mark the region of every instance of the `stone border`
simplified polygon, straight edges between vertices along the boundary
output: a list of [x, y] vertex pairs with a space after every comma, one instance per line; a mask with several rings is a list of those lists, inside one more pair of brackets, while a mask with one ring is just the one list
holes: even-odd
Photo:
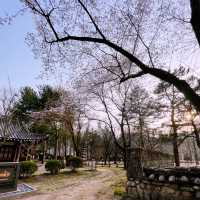
[[186, 200], [200, 200], [200, 168], [167, 168], [163, 169], [153, 168], [145, 168], [143, 176], [139, 178], [129, 178], [127, 184], [127, 193], [135, 198], [132, 199], [151, 200], [179, 200], [177, 199]]
[[3, 198], [17, 196], [23, 194], [24, 194], [36, 191], [37, 189], [27, 184], [23, 183], [22, 184], [18, 184], [17, 186], [17, 190], [15, 191], [8, 192], [2, 193], [0, 195], [0, 199], [5, 199]]
[[[186, 168], [179, 167], [175, 168], [167, 168], [161, 169], [157, 168], [144, 168], [144, 175], [141, 180], [145, 180], [157, 182], [174, 184], [183, 185], [188, 185], [192, 186], [197, 185], [195, 186], [200, 186], [200, 168]], [[131, 178], [130, 179], [131, 181]]]

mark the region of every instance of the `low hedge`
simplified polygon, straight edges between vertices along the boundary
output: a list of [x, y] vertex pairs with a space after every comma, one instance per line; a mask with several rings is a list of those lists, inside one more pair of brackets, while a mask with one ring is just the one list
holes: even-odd
[[57, 161], [58, 159], [61, 165], [61, 169], [64, 169], [65, 167], [64, 157], [60, 156], [58, 156], [57, 159]]
[[71, 166], [72, 171], [76, 171], [76, 168], [78, 168], [82, 166], [82, 159], [79, 157], [71, 156], [68, 160], [70, 168]]
[[70, 166], [69, 159], [74, 156], [68, 155], [65, 157], [66, 163], [66, 167], [69, 167]]
[[36, 163], [33, 161], [24, 161], [20, 162], [20, 177], [25, 178], [32, 176], [33, 173], [37, 171], [38, 168]]
[[48, 172], [49, 170], [52, 175], [58, 174], [62, 166], [61, 167], [61, 162], [58, 160], [48, 160], [45, 165], [45, 168]]

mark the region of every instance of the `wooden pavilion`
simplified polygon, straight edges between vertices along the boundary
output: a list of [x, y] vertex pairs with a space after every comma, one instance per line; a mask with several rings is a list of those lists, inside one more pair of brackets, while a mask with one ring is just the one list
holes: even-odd
[[36, 145], [44, 142], [48, 139], [48, 136], [32, 133], [24, 126], [19, 123], [14, 123], [4, 119], [0, 119], [0, 162], [16, 162], [20, 161], [27, 160], [29, 156], [33, 157], [36, 153]]

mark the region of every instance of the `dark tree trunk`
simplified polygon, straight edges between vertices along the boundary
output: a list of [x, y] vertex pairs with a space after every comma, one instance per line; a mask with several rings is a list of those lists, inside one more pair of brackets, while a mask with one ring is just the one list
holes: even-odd
[[178, 141], [177, 126], [175, 120], [175, 115], [174, 100], [175, 96], [173, 91], [172, 97], [173, 97], [171, 104], [171, 117], [172, 129], [173, 145], [174, 161], [176, 166], [180, 166], [179, 152], [178, 149]]
[[117, 162], [118, 158], [116, 149], [115, 148], [114, 159], [114, 164], [116, 164], [117, 166]]
[[199, 44], [200, 47], [200, 0], [190, 0], [191, 12], [191, 22], [196, 38]]
[[81, 156], [81, 153], [78, 148], [74, 151], [76, 152], [76, 156], [79, 157]]
[[56, 134], [55, 140], [54, 153], [54, 159], [57, 159], [58, 153], [58, 135]]
[[47, 141], [45, 141], [43, 147], [43, 151], [42, 164], [44, 164], [46, 157], [47, 145]]
[[64, 142], [64, 149], [65, 161], [67, 165], [67, 139], [65, 135]]
[[143, 170], [141, 158], [141, 150], [139, 149], [135, 149], [131, 151], [130, 150], [130, 154], [127, 168], [127, 175], [128, 179], [135, 179], [139, 178], [143, 176]]
[[139, 123], [140, 131], [139, 129], [140, 137], [140, 146], [143, 150], [144, 147], [144, 143], [143, 132], [143, 127], [144, 123], [141, 115], [139, 118]]
[[81, 155], [80, 148], [79, 150], [80, 147], [77, 139], [74, 134], [73, 132], [72, 135], [72, 141], [74, 149], [75, 152], [77, 157], [80, 157]]
[[109, 168], [111, 166], [110, 161], [110, 155], [108, 155], [108, 162]]
[[174, 158], [175, 164], [176, 166], [180, 166], [179, 152], [178, 149], [178, 140], [177, 142], [178, 137], [176, 132], [174, 132], [173, 135], [173, 148]]
[[193, 127], [196, 140], [196, 145], [197, 143], [198, 148], [200, 148], [200, 139], [199, 132], [193, 120], [191, 120], [192, 125]]
[[131, 153], [130, 147], [126, 147], [123, 152], [123, 158], [124, 168], [126, 171], [129, 165], [129, 162], [131, 158], [130, 159]]
[[125, 149], [123, 152], [123, 159], [124, 169], [127, 169], [127, 153]]
[[107, 155], [105, 155], [104, 158], [104, 165], [108, 164], [107, 163]]

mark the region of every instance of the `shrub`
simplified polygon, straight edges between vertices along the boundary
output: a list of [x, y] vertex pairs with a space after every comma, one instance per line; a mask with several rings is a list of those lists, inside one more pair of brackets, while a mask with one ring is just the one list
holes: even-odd
[[51, 174], [58, 174], [58, 172], [59, 172], [61, 168], [61, 164], [59, 160], [48, 160], [45, 165], [45, 168], [48, 172], [49, 170]]
[[61, 165], [61, 169], [64, 169], [65, 168], [65, 164], [64, 160], [59, 160]]
[[64, 169], [65, 167], [64, 157], [60, 156], [59, 157], [58, 155], [57, 160], [59, 160], [61, 165], [61, 169]]
[[37, 164], [33, 161], [22, 161], [20, 164], [20, 177], [23, 177], [24, 178], [32, 176], [32, 175], [36, 170], [37, 172]]
[[69, 159], [74, 156], [68, 155], [65, 157], [66, 163], [66, 167], [69, 167], [70, 166]]
[[72, 169], [72, 171], [75, 171], [77, 167], [78, 168], [82, 166], [82, 161], [80, 157], [73, 157], [73, 156], [69, 158], [68, 161], [69, 161], [69, 165]]

